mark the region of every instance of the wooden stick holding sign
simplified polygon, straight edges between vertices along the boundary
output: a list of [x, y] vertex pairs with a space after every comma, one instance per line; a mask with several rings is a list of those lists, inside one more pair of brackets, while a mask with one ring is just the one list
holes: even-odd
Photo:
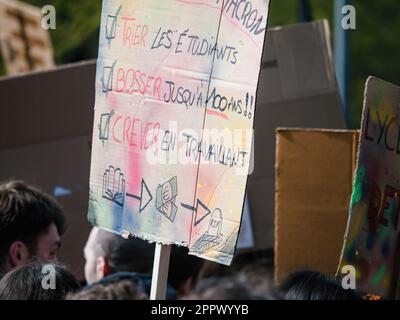
[[157, 243], [155, 248], [155, 252], [153, 268], [151, 289], [150, 298], [152, 300], [165, 300], [166, 296], [167, 285], [171, 247], [170, 245], [164, 245]]

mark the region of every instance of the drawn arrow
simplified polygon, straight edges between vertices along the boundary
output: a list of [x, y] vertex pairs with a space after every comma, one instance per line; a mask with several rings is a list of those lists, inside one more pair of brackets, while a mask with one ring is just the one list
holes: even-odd
[[184, 208], [192, 211], [195, 212], [195, 220], [194, 224], [195, 226], [202, 222], [207, 216], [211, 214], [211, 210], [198, 199], [197, 200], [196, 207], [191, 206], [183, 203], [181, 203], [181, 206]]
[[129, 197], [136, 199], [140, 201], [139, 209], [139, 213], [143, 211], [146, 208], [153, 198], [151, 193], [149, 189], [144, 180], [145, 179], [142, 179], [141, 184], [141, 192], [140, 196], [135, 195], [128, 193], [126, 193], [126, 196]]

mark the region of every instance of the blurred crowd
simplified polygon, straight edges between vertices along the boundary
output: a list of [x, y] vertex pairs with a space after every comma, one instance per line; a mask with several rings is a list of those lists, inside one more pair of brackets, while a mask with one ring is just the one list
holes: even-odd
[[[91, 232], [84, 248], [76, 248], [84, 251], [85, 261], [85, 281], [78, 281], [66, 266], [60, 265], [57, 261], [57, 252], [62, 244], [62, 235], [66, 232], [67, 221], [62, 209], [55, 199], [40, 190], [21, 181], [10, 181], [0, 185], [0, 300], [149, 300], [155, 244], [137, 238], [125, 239], [120, 236], [94, 227]], [[271, 258], [259, 253], [247, 253], [237, 258], [231, 267], [222, 267], [188, 254], [188, 248], [173, 246], [171, 252], [166, 299], [171, 300], [181, 299], [202, 300], [362, 300], [362, 294], [352, 289], [343, 289], [338, 279], [310, 270], [298, 270], [278, 285], [273, 284]]]

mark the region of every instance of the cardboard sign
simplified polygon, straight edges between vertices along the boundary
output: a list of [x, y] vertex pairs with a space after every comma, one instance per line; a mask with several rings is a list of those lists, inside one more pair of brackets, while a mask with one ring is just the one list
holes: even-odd
[[285, 279], [290, 273], [304, 269], [310, 269], [334, 276], [343, 246], [343, 238], [346, 230], [348, 214], [348, 204], [350, 200], [357, 153], [358, 131], [342, 130], [310, 129], [280, 128], [277, 132], [276, 152], [275, 233], [275, 280], [278, 282]]
[[[90, 226], [85, 218], [88, 206], [90, 157], [91, 134], [93, 119], [95, 64], [93, 60], [55, 68], [48, 71], [36, 72], [17, 76], [0, 78], [0, 95], [3, 101], [0, 105], [4, 107], [4, 113], [0, 120], [0, 182], [12, 179], [22, 180], [39, 187], [50, 194], [55, 195], [62, 206], [68, 222], [68, 228], [62, 239], [63, 243], [58, 255], [59, 261], [69, 266], [69, 268], [79, 280], [84, 280], [84, 272], [83, 268], [85, 261], [82, 251], [90, 231]], [[19, 119], [13, 122], [9, 119]]]
[[43, 17], [41, 9], [21, 1], [7, 0], [0, 0], [0, 49], [7, 72], [10, 75], [20, 74], [32, 70], [40, 70], [54, 68], [53, 50], [49, 32], [41, 26]]
[[251, 217], [249, 203], [247, 196], [246, 195], [245, 199], [242, 216], [242, 220], [237, 243], [237, 248], [238, 250], [243, 249], [250, 249], [254, 248], [254, 239], [253, 226], [251, 221]]
[[356, 284], [357, 289], [392, 299], [398, 286], [399, 264], [399, 241], [400, 179], [400, 117], [399, 107], [400, 103], [400, 88], [372, 77], [367, 80], [358, 158], [350, 207], [349, 222], [338, 275], [344, 266], [349, 265], [355, 267], [357, 275]]
[[328, 22], [324, 20], [320, 21], [270, 29], [268, 30], [257, 98], [254, 140], [254, 171], [249, 177], [247, 191], [251, 212], [251, 216], [254, 229], [255, 249], [274, 248], [274, 241], [275, 149], [275, 130], [279, 127], [345, 129], [345, 124], [333, 65]]
[[229, 265], [234, 253], [240, 225], [245, 189], [250, 162], [256, 93], [268, 13], [269, 0], [234, 1], [150, 0], [143, 1], [104, 0], [103, 5], [96, 82], [96, 99], [90, 184], [89, 221], [96, 226], [127, 236], [131, 235], [165, 244], [176, 244], [188, 246], [192, 254]]

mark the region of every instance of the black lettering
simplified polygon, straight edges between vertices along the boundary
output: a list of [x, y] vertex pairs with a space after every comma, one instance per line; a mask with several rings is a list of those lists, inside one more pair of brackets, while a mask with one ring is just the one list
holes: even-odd
[[395, 147], [390, 147], [388, 143], [388, 133], [391, 126], [393, 123], [395, 126], [396, 122], [395, 124], [395, 120], [393, 117], [389, 122], [386, 129], [385, 134], [385, 144], [386, 148], [390, 151], [394, 151], [395, 149]]
[[364, 135], [364, 138], [369, 141], [374, 142], [374, 138], [368, 135], [369, 122], [370, 118], [370, 110], [368, 107], [367, 112], [366, 119], [366, 123]]
[[379, 136], [377, 142], [377, 144], [379, 144], [382, 138], [385, 131], [387, 120], [388, 122], [388, 115], [385, 115], [385, 118], [383, 124], [381, 121], [379, 111], [376, 111], [378, 123], [380, 131]]

